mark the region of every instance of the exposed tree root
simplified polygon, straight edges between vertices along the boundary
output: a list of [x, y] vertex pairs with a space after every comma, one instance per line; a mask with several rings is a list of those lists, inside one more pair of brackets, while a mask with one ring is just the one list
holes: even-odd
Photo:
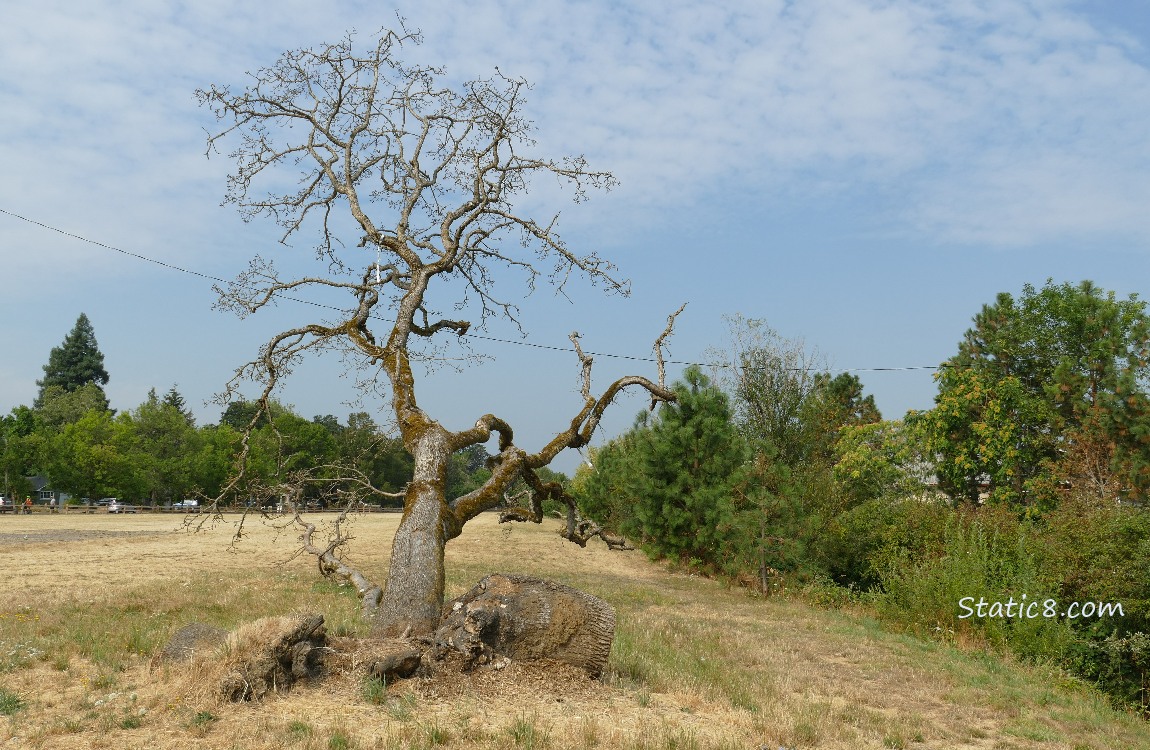
[[503, 668], [512, 662], [552, 662], [577, 668], [596, 679], [605, 669], [614, 635], [615, 611], [607, 602], [562, 584], [517, 574], [492, 574], [446, 607], [439, 626], [432, 637], [375, 638], [332, 638], [324, 631], [322, 614], [306, 614], [262, 619], [241, 627], [223, 638], [219, 630], [196, 624], [181, 629], [157, 656], [154, 664], [178, 665], [182, 662], [213, 686], [208, 689], [221, 699], [232, 701], [257, 700], [272, 692], [286, 690], [299, 681], [322, 679], [324, 675], [358, 673], [389, 682], [418, 675], [431, 676], [445, 672]]

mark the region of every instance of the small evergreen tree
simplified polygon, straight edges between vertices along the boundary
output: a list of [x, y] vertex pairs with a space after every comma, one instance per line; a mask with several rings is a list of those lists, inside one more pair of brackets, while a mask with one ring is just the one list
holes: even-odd
[[43, 367], [46, 376], [37, 383], [41, 390], [34, 404], [36, 408], [40, 408], [45, 392], [54, 386], [61, 388], [66, 392], [72, 392], [86, 385], [92, 384], [102, 388], [110, 379], [104, 367], [104, 357], [97, 344], [93, 328], [87, 316], [81, 313], [74, 327], [67, 335], [61, 345], [51, 350], [48, 363]]
[[673, 385], [677, 401], [662, 405], [653, 420], [642, 414], [631, 432], [593, 454], [595, 478], [588, 478], [580, 489], [583, 507], [593, 517], [641, 540], [651, 553], [693, 562], [712, 569], [721, 569], [731, 538], [735, 512], [730, 489], [744, 461], [744, 446], [733, 424], [728, 399], [696, 366], [686, 369], [683, 380]]
[[588, 463], [580, 466], [575, 475], [572, 488], [580, 509], [588, 517], [594, 519], [608, 529], [644, 543], [649, 542], [635, 516], [634, 507], [638, 503], [639, 491], [637, 487], [638, 469], [634, 466], [637, 440], [639, 433], [646, 429], [645, 423], [637, 423], [630, 431], [610, 441], [604, 445], [590, 450]]

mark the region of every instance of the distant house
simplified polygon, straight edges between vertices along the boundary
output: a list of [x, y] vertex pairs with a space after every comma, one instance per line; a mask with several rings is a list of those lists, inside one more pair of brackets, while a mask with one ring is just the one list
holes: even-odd
[[68, 493], [58, 492], [51, 488], [48, 478], [41, 476], [26, 477], [26, 479], [32, 488], [32, 497], [35, 503], [42, 504], [47, 504], [54, 499], [58, 505], [63, 505], [63, 503], [71, 497]]

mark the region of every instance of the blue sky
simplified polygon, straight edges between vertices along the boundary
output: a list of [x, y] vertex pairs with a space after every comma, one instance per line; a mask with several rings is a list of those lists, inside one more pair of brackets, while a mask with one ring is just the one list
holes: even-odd
[[[817, 3], [559, 2], [280, 2], [269, 17], [264, 3], [36, 2], [8, 2], [0, 37], [0, 208], [118, 248], [226, 279], [258, 252], [289, 267], [310, 255], [310, 237], [283, 248], [270, 222], [244, 223], [221, 202], [230, 165], [225, 153], [205, 159], [204, 133], [213, 121], [194, 101], [193, 90], [213, 83], [243, 85], [245, 72], [272, 63], [283, 50], [334, 41], [353, 28], [365, 39], [395, 22], [396, 9], [426, 38], [409, 59], [444, 65], [452, 82], [487, 75], [496, 67], [534, 83], [527, 105], [542, 155], [585, 154], [593, 166], [615, 172], [621, 186], [577, 206], [547, 184], [539, 186], [526, 208], [563, 211], [559, 229], [571, 247], [601, 250], [633, 281], [631, 298], [612, 298], [577, 284], [566, 299], [541, 289], [524, 302], [528, 342], [564, 348], [573, 329], [591, 351], [646, 357], [669, 312], [688, 301], [670, 348], [674, 360], [699, 361], [724, 338], [725, 313], [764, 319], [782, 335], [819, 349], [834, 371], [854, 369], [888, 418], [932, 404], [931, 371], [874, 372], [867, 369], [933, 365], [950, 355], [979, 306], [1028, 282], [1091, 280], [1122, 295], [1150, 293], [1150, 13], [1136, 3], [825, 0]], [[210, 283], [0, 215], [0, 412], [33, 400], [42, 366], [82, 311], [92, 319], [112, 379], [107, 389], [114, 407], [126, 410], [177, 382], [203, 422], [217, 421], [220, 407], [204, 403], [277, 329], [310, 321], [312, 310], [289, 303], [243, 321], [213, 310]], [[422, 384], [422, 402], [450, 427], [465, 427], [490, 410], [515, 425], [524, 448], [535, 448], [577, 408], [577, 368], [573, 354], [476, 339], [472, 346], [493, 359], [461, 374], [442, 366]], [[348, 407], [356, 392], [336, 359], [303, 366], [281, 396], [306, 416], [380, 408], [378, 401]], [[597, 383], [628, 372], [653, 373], [652, 364], [597, 358]], [[644, 401], [623, 400], [604, 424], [604, 437], [625, 429]], [[487, 335], [515, 339], [515, 330], [496, 323]]]

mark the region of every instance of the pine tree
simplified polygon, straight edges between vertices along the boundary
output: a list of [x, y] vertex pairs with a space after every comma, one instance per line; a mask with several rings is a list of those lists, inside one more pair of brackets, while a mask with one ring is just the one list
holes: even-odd
[[[594, 489], [615, 496], [611, 502], [623, 504], [610, 509], [607, 518], [625, 532], [639, 537], [652, 552], [717, 569], [721, 568], [734, 517], [730, 488], [745, 457], [744, 446], [733, 423], [728, 400], [697, 367], [689, 367], [675, 387], [676, 402], [662, 405], [653, 419], [640, 419], [630, 434], [597, 455], [595, 472], [601, 476]], [[587, 506], [596, 507], [595, 498]]]
[[187, 422], [192, 427], [195, 421], [191, 411], [187, 408], [186, 401], [177, 389], [177, 385], [173, 385], [165, 395], [162, 400], [163, 404], [176, 410]]
[[104, 356], [99, 350], [92, 325], [86, 315], [81, 313], [74, 326], [60, 346], [51, 350], [48, 363], [43, 367], [46, 376], [37, 382], [41, 390], [34, 404], [37, 409], [41, 406], [46, 391], [54, 386], [61, 388], [66, 392], [72, 392], [90, 383], [100, 388], [109, 381], [109, 376], [104, 367]]

